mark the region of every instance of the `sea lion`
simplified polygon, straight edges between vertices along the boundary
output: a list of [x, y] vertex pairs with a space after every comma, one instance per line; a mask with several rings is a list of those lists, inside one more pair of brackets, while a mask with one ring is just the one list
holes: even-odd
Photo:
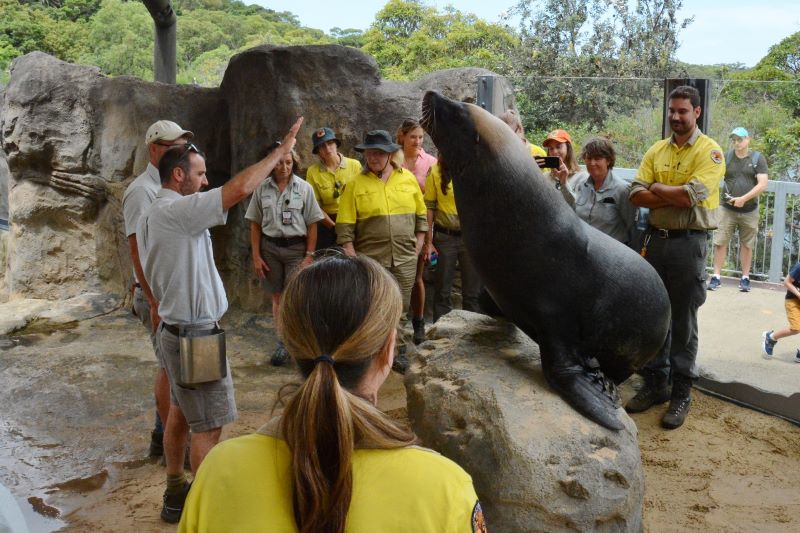
[[424, 95], [422, 124], [441, 154], [452, 179], [464, 243], [486, 287], [504, 314], [539, 345], [543, 372], [550, 386], [581, 414], [612, 430], [624, 428], [616, 413], [620, 405], [614, 384], [619, 384], [666, 346], [671, 316], [668, 295], [656, 271], [637, 253], [579, 219], [549, 178], [544, 177], [527, 150], [506, 124], [478, 106], [450, 100], [433, 91]]

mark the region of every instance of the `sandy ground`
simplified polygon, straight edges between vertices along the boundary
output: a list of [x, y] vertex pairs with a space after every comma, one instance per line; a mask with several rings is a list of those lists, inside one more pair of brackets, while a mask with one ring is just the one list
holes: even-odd
[[[0, 449], [6, 452], [0, 462], [0, 480], [16, 494], [33, 524], [32, 531], [100, 531], [131, 532], [174, 531], [176, 527], [162, 523], [158, 517], [164, 485], [164, 470], [156, 461], [145, 458], [153, 409], [149, 395], [151, 354], [141, 326], [122, 311], [79, 323], [68, 329], [0, 338], [4, 354], [0, 361], [0, 403], [9, 407], [0, 426]], [[668, 433], [658, 426], [663, 407], [636, 416], [646, 481], [644, 517], [646, 531], [749, 531], [792, 532], [800, 530], [800, 428], [782, 420], [754, 412], [694, 391], [691, 415], [683, 428]], [[240, 419], [224, 430], [223, 439], [251, 432], [267, 420], [279, 386], [296, 378], [293, 368], [276, 369], [263, 363], [263, 354], [272, 348], [271, 320], [233, 312], [226, 320]], [[382, 392], [381, 406], [397, 418], [405, 417], [405, 393], [400, 375], [393, 374]], [[634, 393], [632, 383], [622, 390], [627, 397]], [[59, 517], [44, 520], [46, 513]]]

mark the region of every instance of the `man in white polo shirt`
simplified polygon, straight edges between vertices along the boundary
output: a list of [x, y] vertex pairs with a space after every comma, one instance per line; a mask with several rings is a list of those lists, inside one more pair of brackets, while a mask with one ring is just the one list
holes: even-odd
[[180, 373], [180, 336], [201, 336], [216, 328], [228, 305], [224, 288], [215, 264], [208, 228], [226, 223], [228, 209], [249, 195], [271, 172], [279, 160], [293, 149], [296, 135], [302, 122], [300, 117], [285, 137], [280, 147], [258, 162], [242, 171], [221, 187], [207, 192], [198, 192], [208, 185], [204, 155], [192, 144], [169, 149], [160, 160], [159, 171], [162, 186], [149, 210], [141, 217], [137, 231], [139, 252], [145, 276], [159, 305], [158, 313], [161, 321], [157, 334], [161, 357], [168, 375], [171, 389], [171, 404], [164, 437], [167, 483], [161, 517], [165, 521], [174, 523], [179, 521], [189, 486], [183, 472], [184, 453], [188, 433], [191, 428], [191, 466], [195, 473], [208, 452], [219, 440], [222, 426], [236, 419], [236, 409], [229, 367], [224, 378], [187, 388], [178, 384]]
[[[148, 331], [154, 351], [157, 351], [155, 331], [158, 324], [158, 304], [153, 295], [150, 287], [144, 277], [138, 251], [136, 231], [140, 217], [152, 203], [161, 187], [160, 179], [157, 167], [164, 153], [171, 147], [185, 145], [193, 135], [192, 131], [185, 130], [173, 121], [159, 120], [148, 128], [145, 137], [149, 158], [149, 162], [144, 172], [137, 177], [128, 187], [123, 196], [123, 212], [127, 239], [134, 271], [133, 311]], [[154, 392], [156, 403], [156, 423], [151, 435], [149, 455], [154, 457], [163, 455], [163, 426], [166, 422], [169, 411], [169, 385], [166, 372], [157, 355], [159, 366], [155, 379]]]

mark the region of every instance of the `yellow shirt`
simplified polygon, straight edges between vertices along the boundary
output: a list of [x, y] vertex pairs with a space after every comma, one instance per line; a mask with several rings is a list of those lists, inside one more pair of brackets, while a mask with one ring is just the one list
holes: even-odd
[[428, 186], [426, 188], [424, 196], [426, 207], [431, 210], [435, 211], [434, 220], [436, 226], [443, 227], [450, 230], [460, 231], [460, 222], [455, 201], [452, 181], [448, 184], [445, 195], [442, 191], [441, 185], [442, 179], [440, 165], [437, 163], [432, 167], [427, 179]]
[[532, 157], [543, 157], [547, 156], [547, 151], [543, 148], [539, 146], [532, 143], [528, 142], [529, 149]]
[[[344, 528], [347, 533], [464, 533], [473, 531], [472, 517], [477, 501], [471, 477], [452, 461], [432, 451], [416, 447], [408, 447], [394, 450], [356, 449], [352, 457], [353, 481], [352, 497]], [[213, 448], [203, 461], [187, 499], [179, 527], [181, 533], [249, 532], [292, 533], [298, 531], [293, 516], [290, 473], [290, 452], [284, 440], [264, 434], [253, 434], [224, 441]]]
[[341, 156], [341, 161], [335, 172], [331, 172], [321, 163], [315, 164], [308, 168], [306, 175], [306, 181], [311, 184], [317, 201], [325, 212], [330, 215], [338, 214], [339, 200], [346, 186], [363, 169], [359, 161]]
[[356, 251], [374, 259], [386, 267], [399, 265], [411, 260], [416, 260], [416, 232], [426, 232], [428, 228], [427, 221], [427, 212], [421, 190], [414, 175], [406, 169], [396, 168], [385, 183], [372, 172], [358, 174], [348, 186], [341, 197], [336, 224], [337, 244], [352, 242]]
[[630, 197], [649, 188], [654, 182], [672, 186], [682, 186], [691, 200], [692, 208], [684, 208], [671, 206], [651, 209], [649, 221], [653, 227], [667, 229], [686, 229], [709, 230], [717, 228], [717, 210], [719, 206], [719, 185], [725, 173], [724, 155], [716, 142], [696, 129], [688, 141], [681, 148], [675, 144], [672, 137], [656, 142], [646, 153], [642, 161], [635, 179], [631, 185]]

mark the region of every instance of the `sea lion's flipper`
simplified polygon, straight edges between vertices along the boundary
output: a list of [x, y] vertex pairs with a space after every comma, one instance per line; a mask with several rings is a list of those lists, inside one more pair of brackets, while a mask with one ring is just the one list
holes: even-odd
[[543, 372], [548, 382], [563, 399], [579, 412], [591, 420], [609, 429], [616, 430], [622, 430], [624, 426], [617, 416], [617, 411], [620, 405], [620, 401], [615, 384], [605, 377], [597, 364], [596, 360], [591, 359], [584, 365], [579, 364], [554, 368], [545, 364], [543, 359]]

